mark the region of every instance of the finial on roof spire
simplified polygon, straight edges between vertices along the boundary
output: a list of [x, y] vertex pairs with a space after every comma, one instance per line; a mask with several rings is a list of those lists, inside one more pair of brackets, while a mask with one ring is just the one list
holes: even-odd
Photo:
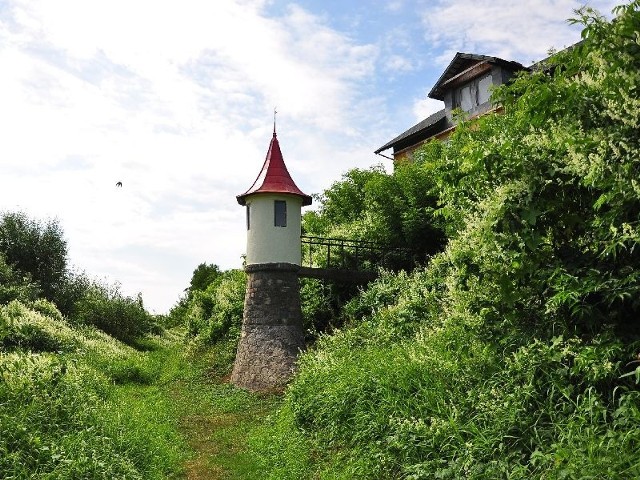
[[274, 109], [274, 123], [273, 136], [276, 137], [276, 117], [277, 111], [275, 106]]

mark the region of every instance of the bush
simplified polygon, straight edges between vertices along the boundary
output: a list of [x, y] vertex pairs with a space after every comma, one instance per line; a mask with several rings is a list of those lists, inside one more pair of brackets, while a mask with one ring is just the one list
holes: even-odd
[[[55, 307], [47, 301], [39, 300], [33, 305], [39, 312], [17, 301], [0, 307], [0, 477], [8, 478], [165, 478], [177, 469], [180, 444], [175, 430], [159, 428], [157, 414], [166, 415], [167, 406], [159, 398], [152, 406], [138, 407], [134, 415], [123, 408], [120, 399], [112, 398], [116, 391], [114, 384], [150, 384], [158, 378], [160, 357], [142, 353], [97, 329], [85, 326], [69, 326]], [[141, 420], [140, 415], [155, 416]]]
[[360, 287], [355, 284], [334, 282], [326, 282], [321, 280], [306, 278], [300, 278], [300, 294], [303, 326], [307, 343], [312, 343], [320, 334], [329, 333], [335, 329], [343, 326], [345, 320], [342, 309], [346, 302], [358, 293]]
[[104, 377], [94, 371], [64, 357], [48, 354], [0, 353], [0, 466], [3, 478], [85, 478], [163, 479], [175, 469], [174, 459], [175, 451], [170, 442], [177, 442], [177, 438], [161, 438], [157, 432], [136, 424], [120, 413], [107, 400], [108, 385]]
[[117, 285], [113, 286], [101, 285], [95, 281], [84, 293], [74, 306], [75, 313], [71, 320], [75, 325], [89, 325], [94, 326], [117, 339], [127, 343], [133, 343], [138, 338], [153, 332], [157, 332], [159, 327], [154, 323], [150, 314], [145, 310], [140, 297], [134, 299], [121, 294]]
[[78, 341], [76, 332], [72, 330], [62, 318], [60, 314], [54, 306], [44, 300], [38, 301], [38, 308], [50, 312], [52, 316], [31, 309], [18, 301], [14, 301], [5, 306], [0, 306], [0, 350], [22, 349], [37, 352], [45, 352], [68, 351], [77, 347]]
[[[423, 173], [420, 166], [408, 164], [396, 167], [392, 175], [388, 175], [380, 164], [367, 170], [353, 169], [344, 174], [341, 181], [335, 182], [317, 198], [321, 204], [318, 210], [305, 213], [302, 227], [305, 234], [314, 236], [331, 237], [374, 242], [385, 251], [384, 266], [395, 270], [410, 269], [427, 261], [430, 255], [443, 249], [445, 242], [442, 219], [434, 216], [437, 200], [433, 178]], [[375, 265], [380, 263], [380, 256], [378, 252], [371, 254], [371, 258], [364, 258]]]
[[6, 261], [4, 254], [0, 253], [0, 305], [8, 303], [14, 300], [26, 302], [34, 300], [38, 297], [40, 291], [37, 285], [30, 280], [30, 275], [21, 275], [15, 271]]
[[65, 317], [70, 318], [76, 317], [79, 303], [91, 289], [96, 282], [91, 280], [87, 273], [68, 270], [60, 281], [56, 289], [56, 293], [55, 304], [59, 310]]
[[5, 212], [0, 215], [0, 251], [4, 256], [8, 264], [18, 272], [33, 279], [38, 285], [46, 299], [55, 301], [58, 286], [65, 274], [67, 266], [67, 247], [62, 230], [57, 220], [48, 220], [44, 222], [32, 219], [22, 212]]
[[239, 338], [242, 321], [246, 283], [246, 274], [241, 270], [228, 270], [217, 276], [215, 281], [208, 286], [206, 290], [193, 293], [186, 310], [186, 323], [189, 337], [211, 344], [226, 338], [235, 340]]

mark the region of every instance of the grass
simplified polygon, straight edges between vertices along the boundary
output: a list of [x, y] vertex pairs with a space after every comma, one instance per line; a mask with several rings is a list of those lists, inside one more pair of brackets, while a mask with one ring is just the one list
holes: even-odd
[[208, 479], [259, 478], [259, 461], [247, 448], [247, 437], [280, 402], [279, 397], [250, 394], [225, 382], [233, 357], [233, 345], [222, 343], [213, 348], [186, 349], [182, 332], [170, 331], [161, 336], [147, 336], [132, 348], [93, 328], [71, 326], [61, 319], [37, 312], [18, 302], [0, 307], [0, 479], [118, 478], [125, 479]]
[[[157, 442], [174, 446], [171, 461], [181, 463], [180, 469], [169, 478], [185, 478], [190, 480], [245, 479], [259, 479], [261, 474], [259, 459], [248, 449], [247, 440], [262, 424], [266, 416], [273, 412], [282, 400], [276, 395], [253, 394], [239, 389], [227, 383], [231, 345], [220, 344], [216, 346], [191, 350], [185, 348], [180, 335], [175, 336], [157, 347], [147, 346], [144, 364], [141, 368], [146, 372], [145, 378], [153, 378], [152, 383], [131, 381], [115, 386], [110, 401], [121, 412], [126, 412], [124, 423], [130, 422], [128, 431], [141, 432], [148, 431], [155, 432]], [[154, 445], [149, 445], [149, 455], [154, 455]], [[158, 458], [154, 461], [162, 463], [164, 459]]]
[[217, 363], [216, 358], [225, 354], [221, 349], [229, 347], [220, 345], [215, 349], [194, 351], [187, 359], [181, 352], [174, 352], [173, 357], [181, 366], [180, 373], [164, 386], [174, 404], [179, 421], [178, 430], [187, 442], [192, 453], [186, 462], [184, 476], [189, 480], [208, 479], [259, 479], [261, 474], [259, 459], [248, 449], [247, 440], [257, 428], [261, 426], [266, 416], [275, 410], [280, 403], [279, 396], [252, 394], [236, 388], [224, 381], [224, 369]]

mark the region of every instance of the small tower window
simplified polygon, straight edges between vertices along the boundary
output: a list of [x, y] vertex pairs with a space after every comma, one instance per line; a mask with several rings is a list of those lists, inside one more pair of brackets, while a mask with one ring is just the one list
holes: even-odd
[[250, 228], [250, 204], [246, 204], [246, 222], [247, 230], [251, 229]]
[[274, 226], [279, 227], [287, 227], [287, 220], [286, 201], [280, 200], [274, 200]]

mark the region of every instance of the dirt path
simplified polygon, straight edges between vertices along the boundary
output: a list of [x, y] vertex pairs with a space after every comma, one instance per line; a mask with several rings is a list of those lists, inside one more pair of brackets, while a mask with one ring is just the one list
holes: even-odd
[[189, 480], [202, 480], [239, 479], [256, 480], [260, 478], [260, 466], [258, 461], [248, 448], [247, 441], [251, 434], [261, 426], [266, 416], [273, 412], [281, 401], [280, 397], [273, 395], [256, 395], [237, 389], [221, 379], [211, 375], [203, 365], [181, 364], [180, 373], [173, 381], [167, 383], [169, 397], [175, 402], [179, 429], [194, 454], [185, 463], [185, 478]]

